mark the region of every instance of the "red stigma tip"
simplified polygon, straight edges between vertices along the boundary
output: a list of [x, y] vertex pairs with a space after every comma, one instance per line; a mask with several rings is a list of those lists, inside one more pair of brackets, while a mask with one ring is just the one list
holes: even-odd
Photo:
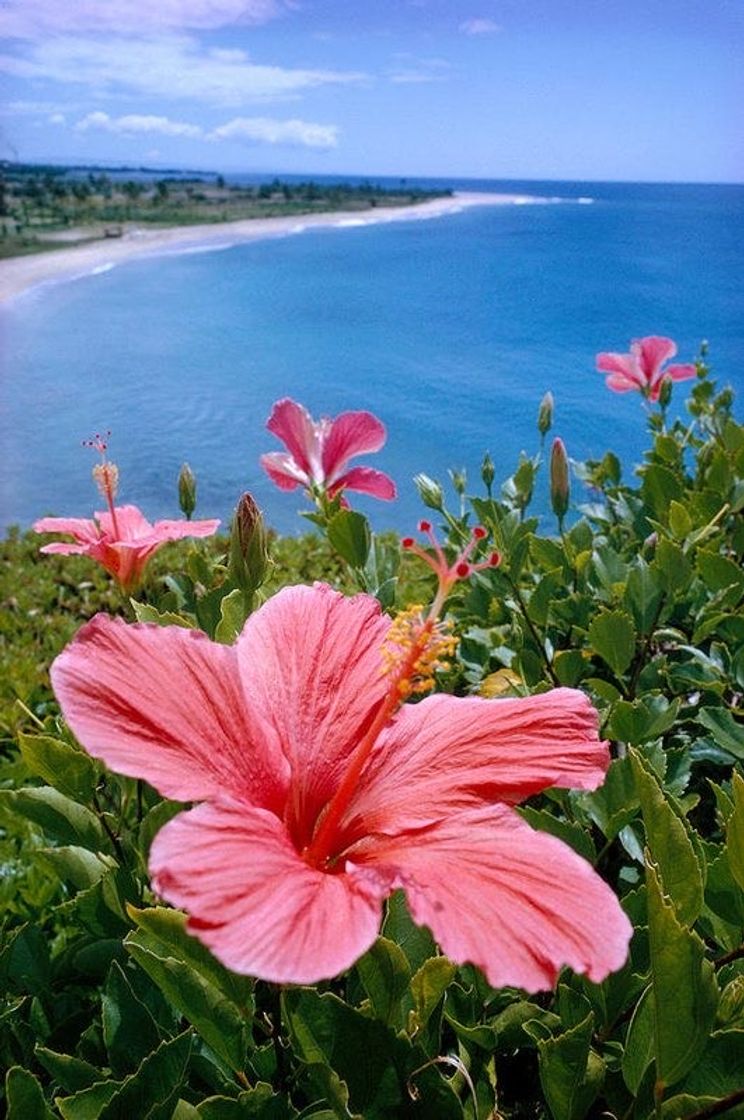
[[461, 562], [456, 565], [455, 571], [456, 575], [460, 578], [464, 578], [468, 576], [471, 571], [471, 566], [465, 562]]
[[495, 551], [489, 556], [489, 563], [491, 567], [496, 567], [500, 564], [501, 560], [501, 556], [499, 552]]
[[421, 520], [418, 526], [418, 530], [423, 533], [427, 533], [431, 531], [432, 527], [430, 522], [425, 520]]
[[401, 539], [401, 545], [403, 549], [408, 549], [412, 548], [414, 544], [414, 540], [410, 537], [406, 537]]
[[474, 527], [473, 532], [473, 538], [477, 540], [482, 540], [488, 535], [487, 530], [481, 525]]

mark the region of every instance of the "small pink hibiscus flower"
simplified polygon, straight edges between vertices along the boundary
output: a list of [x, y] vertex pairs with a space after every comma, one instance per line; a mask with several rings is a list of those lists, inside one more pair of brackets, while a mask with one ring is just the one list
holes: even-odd
[[386, 429], [377, 417], [366, 411], [345, 412], [333, 419], [325, 418], [315, 421], [303, 406], [287, 397], [275, 403], [266, 426], [287, 448], [287, 452], [270, 452], [261, 456], [260, 462], [272, 480], [283, 490], [292, 490], [301, 485], [311, 491], [319, 491], [331, 498], [347, 489], [369, 494], [389, 501], [396, 497], [396, 488], [392, 479], [384, 473], [372, 468], [360, 466], [347, 469], [349, 461], [357, 455], [379, 451], [386, 441]]
[[37, 520], [32, 527], [38, 533], [58, 532], [73, 535], [75, 542], [55, 542], [43, 546], [40, 551], [46, 553], [87, 555], [102, 565], [118, 582], [125, 594], [131, 594], [140, 584], [150, 557], [165, 543], [186, 537], [204, 537], [214, 534], [220, 524], [219, 520], [188, 521], [184, 520], [162, 520], [151, 524], [135, 505], [123, 505], [96, 512], [93, 519], [48, 517]]
[[533, 991], [551, 987], [564, 964], [598, 982], [625, 961], [631, 928], [613, 893], [587, 862], [557, 838], [529, 827], [512, 806], [547, 787], [593, 790], [602, 782], [609, 762], [607, 745], [598, 739], [596, 713], [583, 693], [563, 688], [530, 698], [494, 700], [435, 694], [413, 704], [403, 702], [423, 662], [436, 663], [448, 640], [430, 619], [398, 625], [367, 594], [346, 598], [326, 585], [285, 588], [250, 616], [234, 647], [220, 645], [195, 630], [136, 624], [97, 615], [52, 665], [52, 683], [68, 723], [87, 750], [119, 773], [145, 779], [167, 798], [201, 803], [167, 822], [151, 846], [150, 869], [155, 891], [188, 914], [188, 929], [230, 969], [278, 983], [313, 983], [349, 968], [372, 945], [379, 931], [383, 899], [402, 887], [415, 921], [430, 928], [448, 957], [480, 966], [493, 986], [513, 985]]
[[598, 371], [607, 373], [606, 385], [615, 392], [639, 391], [652, 402], [658, 402], [663, 381], [667, 378], [673, 381], [684, 381], [696, 376], [695, 364], [673, 365], [662, 368], [667, 361], [676, 355], [677, 347], [673, 340], [664, 337], [651, 336], [638, 340], [632, 340], [629, 354], [603, 353], [597, 354], [596, 367]]

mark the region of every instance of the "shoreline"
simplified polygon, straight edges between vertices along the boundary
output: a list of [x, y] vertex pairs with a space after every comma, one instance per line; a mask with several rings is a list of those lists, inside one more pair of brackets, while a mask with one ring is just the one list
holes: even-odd
[[81, 278], [109, 270], [130, 260], [193, 250], [218, 250], [253, 241], [298, 234], [316, 228], [353, 228], [396, 221], [431, 219], [459, 212], [472, 206], [521, 205], [545, 201], [537, 196], [467, 192], [457, 192], [450, 197], [399, 207], [378, 207], [365, 211], [338, 211], [241, 220], [234, 222], [178, 226], [161, 229], [134, 228], [117, 240], [98, 240], [91, 244], [9, 258], [0, 262], [0, 306], [31, 290], [46, 284]]

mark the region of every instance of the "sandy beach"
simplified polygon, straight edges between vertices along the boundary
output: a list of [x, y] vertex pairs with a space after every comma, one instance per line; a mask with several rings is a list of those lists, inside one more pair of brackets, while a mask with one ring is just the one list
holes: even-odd
[[227, 223], [181, 226], [164, 229], [132, 228], [119, 239], [98, 240], [89, 244], [12, 258], [0, 262], [0, 303], [5, 302], [39, 285], [77, 278], [107, 270], [132, 259], [198, 248], [223, 247], [249, 241], [296, 234], [312, 228], [349, 228], [394, 221], [431, 219], [460, 211], [466, 207], [488, 205], [517, 205], [541, 201], [534, 197], [523, 195], [461, 192], [452, 196], [403, 207], [381, 207], [357, 213], [346, 211], [246, 220]]

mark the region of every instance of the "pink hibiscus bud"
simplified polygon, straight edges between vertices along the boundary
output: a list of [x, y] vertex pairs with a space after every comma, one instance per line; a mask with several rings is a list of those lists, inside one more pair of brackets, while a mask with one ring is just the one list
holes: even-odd
[[245, 594], [252, 595], [264, 581], [269, 563], [267, 534], [262, 514], [251, 494], [247, 492], [242, 495], [235, 512], [232, 523], [229, 556], [229, 569], [230, 577]]
[[554, 407], [554, 399], [552, 393], [549, 391], [544, 394], [540, 404], [538, 412], [537, 425], [538, 431], [541, 437], [545, 436], [552, 426]]
[[197, 489], [196, 478], [188, 463], [184, 463], [181, 468], [178, 478], [178, 487], [179, 505], [186, 518], [190, 521], [196, 506], [196, 493]]
[[677, 347], [673, 340], [665, 337], [650, 336], [632, 341], [629, 354], [603, 352], [597, 355], [596, 369], [607, 374], [606, 385], [615, 392], [622, 393], [635, 390], [654, 403], [659, 400], [664, 379], [668, 379], [672, 382], [687, 380], [695, 377], [697, 372], [695, 364], [675, 365], [664, 364], [677, 354]]
[[550, 464], [550, 487], [551, 505], [561, 525], [568, 509], [570, 492], [569, 481], [569, 465], [565, 447], [562, 440], [556, 436], [552, 446]]

